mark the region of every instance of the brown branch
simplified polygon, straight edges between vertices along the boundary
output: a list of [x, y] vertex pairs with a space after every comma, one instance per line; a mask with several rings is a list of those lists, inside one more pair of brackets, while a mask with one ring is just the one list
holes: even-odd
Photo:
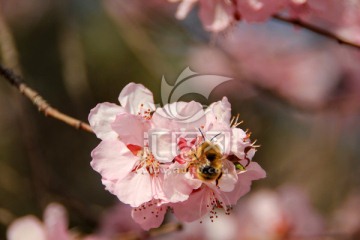
[[181, 231], [183, 228], [182, 224], [178, 223], [166, 223], [157, 228], [149, 230], [149, 231], [144, 234], [136, 231], [132, 231], [121, 233], [113, 239], [116, 240], [131, 240], [148, 239], [152, 239], [157, 238], [161, 236], [179, 231]]
[[353, 47], [359, 49], [360, 49], [360, 44], [357, 44], [347, 39], [337, 35], [327, 30], [308, 23], [302, 21], [298, 19], [295, 19], [282, 16], [278, 14], [277, 14], [273, 16], [273, 18], [283, 22], [292, 24], [309, 30], [313, 32], [336, 41], [340, 44], [342, 44]]
[[157, 237], [166, 234], [179, 231], [183, 229], [183, 228], [182, 224], [178, 223], [167, 223], [156, 229], [153, 229], [149, 231], [149, 236], [152, 237]]
[[15, 74], [9, 69], [6, 68], [0, 64], [0, 73], [8, 82], [14, 86], [24, 95], [32, 101], [35, 106], [37, 106], [39, 111], [43, 112], [46, 116], [50, 116], [71, 126], [88, 132], [93, 132], [90, 126], [86, 123], [74, 118], [67, 115], [50, 106], [36, 91], [26, 85], [21, 77]]

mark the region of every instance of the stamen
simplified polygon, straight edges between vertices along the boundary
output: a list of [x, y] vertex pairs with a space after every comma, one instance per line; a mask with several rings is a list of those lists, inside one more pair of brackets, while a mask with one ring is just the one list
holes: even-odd
[[235, 116], [233, 116], [230, 122], [230, 126], [234, 128], [238, 126], [243, 123], [243, 121], [239, 121], [240, 115], [241, 114], [237, 114], [235, 118]]
[[[138, 162], [132, 170], [132, 172], [140, 173], [144, 174], [144, 173], [145, 171], [150, 174], [152, 176], [157, 177], [160, 172], [160, 164], [154, 157], [147, 147], [144, 147], [142, 151], [141, 152], [140, 150], [138, 155], [140, 159], [139, 158]], [[140, 172], [143, 171], [144, 171], [144, 172]]]
[[137, 115], [138, 115], [142, 117], [146, 120], [150, 120], [152, 116], [152, 113], [150, 108], [146, 109], [144, 108], [144, 104], [142, 104], [144, 103], [140, 104], [140, 107], [138, 113], [137, 111]]

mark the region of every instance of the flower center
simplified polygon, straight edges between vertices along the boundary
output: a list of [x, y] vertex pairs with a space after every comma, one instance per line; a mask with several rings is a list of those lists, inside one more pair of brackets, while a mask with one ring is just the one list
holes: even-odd
[[156, 176], [159, 174], [160, 170], [160, 163], [155, 159], [153, 155], [150, 151], [148, 147], [144, 147], [142, 150], [138, 151], [137, 155], [139, 158], [138, 162], [137, 163], [132, 171], [138, 173], [145, 174], [149, 174], [152, 176]]
[[145, 104], [141, 104], [139, 110], [137, 114], [143, 118], [147, 120], [150, 120], [152, 117], [152, 113], [153, 113], [150, 108], [147, 108], [143, 105]]
[[[218, 215], [217, 211], [220, 209], [222, 209], [224, 210], [226, 215], [230, 215], [232, 208], [231, 206], [227, 206], [221, 201], [216, 197], [214, 192], [211, 192], [210, 197], [210, 198], [206, 207], [208, 209], [209, 213], [209, 218], [211, 221], [212, 223], [217, 217], [218, 219]], [[199, 222], [202, 223], [202, 221]]]

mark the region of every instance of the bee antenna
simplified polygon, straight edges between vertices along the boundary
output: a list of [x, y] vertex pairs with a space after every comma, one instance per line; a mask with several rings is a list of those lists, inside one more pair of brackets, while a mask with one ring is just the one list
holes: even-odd
[[196, 154], [194, 154], [195, 158], [198, 160], [199, 160]]
[[222, 133], [219, 133], [217, 134], [211, 138], [210, 142], [213, 142], [211, 141]]
[[202, 136], [204, 140], [206, 139], [203, 133], [199, 127], [198, 129]]

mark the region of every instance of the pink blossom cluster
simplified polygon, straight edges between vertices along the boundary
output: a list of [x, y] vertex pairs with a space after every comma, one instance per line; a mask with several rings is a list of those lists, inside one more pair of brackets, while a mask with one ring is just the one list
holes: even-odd
[[[359, 108], [360, 98], [360, 70], [359, 66], [360, 56], [359, 52], [349, 48], [344, 48], [336, 43], [329, 41], [324, 41], [320, 44], [303, 31], [295, 31], [291, 28], [286, 28], [277, 24], [265, 25], [254, 28], [250, 25], [243, 24], [232, 31], [231, 36], [224, 36], [216, 41], [223, 50], [208, 46], [194, 48], [189, 53], [187, 60], [192, 67], [198, 72], [205, 72], [218, 75], [226, 75], [238, 80], [239, 88], [242, 92], [239, 96], [243, 99], [251, 98], [257, 95], [257, 91], [253, 91], [253, 87], [270, 91], [288, 103], [300, 109], [324, 110], [331, 109], [336, 109], [345, 113], [350, 113]], [[238, 46], [247, 46], [242, 49]], [[230, 88], [223, 91], [231, 91]]]
[[[89, 117], [90, 124], [95, 133], [102, 141], [92, 152], [92, 158], [91, 167], [101, 174], [102, 182], [107, 190], [118, 197], [121, 202], [131, 205], [133, 219], [146, 230], [160, 226], [169, 208], [180, 221], [190, 222], [201, 218], [206, 215], [212, 219], [217, 217], [217, 209], [224, 209], [227, 214], [236, 201], [249, 191], [252, 181], [265, 177], [265, 171], [255, 162], [251, 161], [256, 150], [254, 144], [250, 141], [248, 133], [237, 127], [239, 125], [238, 118], [231, 119], [231, 107], [226, 97], [220, 101], [213, 103], [204, 110], [202, 105], [197, 102], [177, 102], [168, 104], [163, 107], [155, 107], [152, 93], [141, 84], [130, 83], [120, 92], [119, 99], [121, 106], [110, 103], [101, 103], [91, 110]], [[225, 141], [220, 147], [218, 140], [220, 135], [224, 135]], [[173, 137], [180, 132], [181, 137]], [[210, 145], [205, 149], [204, 144]], [[213, 137], [210, 133], [217, 133]], [[156, 137], [156, 144], [152, 142]]]
[[[218, 215], [221, 221], [212, 222], [211, 218], [198, 222], [184, 223], [181, 231], [175, 232], [157, 237], [157, 239], [222, 239], [226, 240], [243, 239], [259, 240], [264, 239], [274, 240], [285, 239], [317, 239], [321, 236], [325, 237], [337, 236], [341, 239], [359, 239], [360, 221], [359, 211], [360, 207], [360, 193], [350, 193], [339, 206], [327, 222], [312, 205], [308, 196], [296, 186], [286, 185], [276, 190], [263, 189], [249, 195], [238, 204], [231, 215], [226, 215], [224, 211], [219, 211]], [[77, 227], [69, 229], [66, 209], [58, 203], [51, 203], [46, 207], [42, 221], [32, 215], [21, 217], [13, 221], [7, 229], [7, 240], [14, 240], [97, 240], [124, 239], [130, 236], [142, 239], [146, 237], [146, 233], [134, 222], [127, 219], [132, 207], [122, 204], [118, 204], [104, 211], [99, 220], [99, 228], [90, 235], [82, 234]]]
[[[227, 216], [221, 216], [221, 221], [212, 222], [208, 220], [204, 220], [203, 224], [196, 222], [184, 224], [184, 230], [172, 234], [171, 238], [183, 240], [190, 239], [209, 240], [213, 239], [234, 240], [265, 240], [306, 239], [320, 239], [316, 236], [324, 236], [329, 232], [325, 227], [325, 220], [316, 210], [312, 205], [307, 195], [296, 186], [286, 185], [276, 190], [264, 189], [250, 194], [241, 200], [234, 210], [234, 214]], [[343, 217], [340, 222], [346, 222]]]
[[242, 20], [249, 22], [261, 22], [265, 21], [276, 14], [284, 14], [292, 18], [296, 18], [307, 21], [309, 20], [314, 21], [321, 25], [330, 24], [335, 27], [341, 27], [346, 29], [339, 30], [344, 36], [359, 30], [360, 22], [359, 12], [360, 2], [352, 0], [345, 0], [341, 1], [335, 0], [168, 0], [172, 2], [180, 2], [176, 15], [177, 19], [184, 19], [197, 3], [199, 7], [199, 15], [205, 29], [209, 31], [218, 32], [222, 31], [230, 26], [235, 22]]
[[43, 218], [43, 222], [34, 216], [30, 215], [19, 218], [14, 221], [9, 227], [7, 231], [7, 239], [10, 240], [48, 240], [52, 239], [59, 240], [65, 240], [76, 239], [72, 235], [68, 230], [68, 224], [67, 213], [64, 207], [57, 203], [51, 203], [46, 207]]
[[206, 30], [216, 32], [220, 32], [227, 28], [235, 22], [240, 20], [244, 20], [250, 22], [261, 22], [266, 20], [286, 7], [294, 8], [295, 9], [305, 7], [307, 0], [168, 0], [174, 2], [181, 2], [178, 8], [176, 15], [178, 19], [184, 19], [197, 2], [199, 5], [199, 16]]
[[11, 223], [7, 230], [7, 239], [10, 240], [78, 240], [100, 240], [121, 239], [126, 238], [126, 234], [132, 234], [140, 238], [144, 238], [144, 231], [133, 221], [127, 221], [126, 216], [131, 211], [130, 207], [120, 204], [106, 210], [99, 219], [99, 226], [97, 230], [90, 235], [85, 235], [76, 229], [69, 229], [67, 212], [64, 206], [58, 203], [53, 202], [46, 207], [42, 221], [33, 215], [29, 215], [18, 218]]

